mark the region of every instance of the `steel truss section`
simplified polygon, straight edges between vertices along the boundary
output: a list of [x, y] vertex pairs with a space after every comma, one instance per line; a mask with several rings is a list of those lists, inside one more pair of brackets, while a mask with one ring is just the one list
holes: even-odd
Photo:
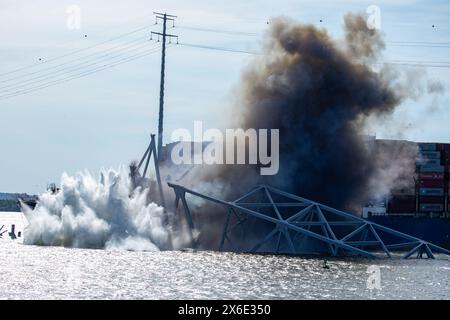
[[[423, 240], [369, 221], [354, 215], [277, 189], [266, 185], [258, 186], [238, 199], [230, 202], [218, 199], [186, 188], [180, 185], [169, 183], [169, 187], [173, 188], [176, 195], [175, 210], [182, 201], [184, 212], [191, 234], [195, 227], [192, 213], [186, 200], [186, 193], [225, 207], [227, 214], [218, 248], [222, 251], [226, 245], [234, 251], [283, 253], [297, 255], [306, 253], [304, 244], [308, 242], [313, 251], [307, 253], [323, 254], [335, 256], [342, 255], [357, 255], [369, 258], [384, 257], [392, 258], [393, 251], [407, 252], [401, 256], [406, 259], [415, 255], [418, 259], [424, 256], [431, 259], [435, 258], [434, 253], [440, 253], [450, 256], [450, 251]], [[237, 249], [232, 240], [232, 234], [238, 227], [242, 228], [250, 218], [264, 222], [271, 227], [269, 232], [250, 247]], [[243, 245], [247, 241], [238, 241]]]
[[[164, 194], [162, 188], [162, 184], [160, 176], [159, 166], [159, 162], [160, 154], [157, 154], [155, 138], [155, 134], [151, 134], [151, 140], [149, 145], [140, 161], [136, 166], [131, 168], [131, 175], [134, 179], [138, 175], [145, 179], [149, 166], [152, 155], [153, 155], [154, 165], [159, 194], [160, 205], [165, 206], [165, 201]], [[145, 162], [144, 170], [141, 176], [139, 171], [144, 163]]]
[[7, 231], [7, 229], [2, 229], [6, 226], [2, 225], [0, 227], [0, 238], [2, 238], [4, 233], [8, 232]]

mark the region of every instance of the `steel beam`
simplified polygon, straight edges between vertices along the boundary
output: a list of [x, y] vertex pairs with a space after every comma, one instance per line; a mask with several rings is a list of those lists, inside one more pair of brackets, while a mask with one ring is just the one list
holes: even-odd
[[[432, 250], [443, 254], [450, 255], [450, 251], [414, 237], [374, 223], [353, 215], [288, 193], [269, 186], [259, 186], [232, 202], [222, 200], [191, 190], [179, 185], [169, 183], [169, 187], [174, 188], [178, 201], [181, 199], [189, 225], [193, 230], [194, 226], [191, 213], [185, 198], [186, 192], [193, 195], [223, 206], [228, 210], [227, 217], [219, 247], [222, 251], [226, 239], [230, 242], [228, 235], [235, 227], [244, 223], [247, 219], [241, 219], [238, 213], [253, 217], [260, 220], [274, 224], [274, 229], [251, 248], [249, 252], [255, 252], [265, 243], [278, 234], [275, 244], [275, 252], [279, 253], [282, 234], [285, 238], [291, 253], [297, 254], [293, 240], [297, 241], [299, 235], [317, 240], [327, 245], [332, 255], [337, 255], [338, 250], [341, 249], [348, 253], [360, 255], [372, 258], [377, 257], [364, 247], [379, 247], [389, 258], [393, 257], [388, 249], [395, 249], [414, 246], [403, 258], [407, 258], [416, 253], [421, 256], [425, 253], [430, 258], [434, 258]], [[341, 226], [350, 228], [349, 233], [340, 239], [337, 238], [335, 228]], [[392, 243], [385, 243], [383, 236], [376, 231], [383, 232], [399, 238], [400, 241]], [[256, 201], [252, 202], [248, 201], [249, 197], [258, 193], [266, 196], [269, 202]], [[300, 211], [288, 215], [282, 213], [281, 208], [303, 207]], [[233, 212], [239, 221], [230, 228], [230, 221]], [[271, 214], [255, 211], [263, 207], [272, 209]], [[326, 215], [333, 215], [343, 219], [343, 221], [328, 220]], [[273, 194], [285, 197], [282, 202], [275, 202]], [[363, 236], [358, 236], [359, 240], [348, 241], [354, 236], [364, 231]], [[313, 226], [319, 226], [323, 233], [311, 231]], [[369, 231], [376, 240], [368, 240], [367, 235]], [[295, 231], [294, 239], [291, 238], [290, 231]], [[317, 217], [317, 221], [312, 221], [313, 216]]]

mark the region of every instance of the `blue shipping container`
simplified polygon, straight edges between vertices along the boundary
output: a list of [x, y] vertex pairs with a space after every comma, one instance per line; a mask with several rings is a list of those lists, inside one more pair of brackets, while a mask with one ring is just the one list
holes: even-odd
[[439, 166], [441, 165], [441, 161], [440, 158], [436, 159], [433, 159], [425, 158], [417, 161], [417, 163], [421, 165], [434, 166]]
[[443, 210], [443, 205], [441, 204], [420, 204], [420, 211], [427, 212], [442, 212]]
[[435, 172], [440, 173], [444, 172], [444, 166], [428, 165], [421, 165], [419, 169], [421, 173], [422, 172]]
[[420, 150], [423, 151], [436, 151], [436, 144], [434, 143], [419, 143], [418, 145]]
[[443, 196], [444, 194], [444, 189], [442, 188], [420, 188], [419, 190], [419, 194], [422, 196]]
[[421, 151], [420, 154], [423, 158], [432, 159], [439, 159], [441, 158], [441, 154], [440, 151]]

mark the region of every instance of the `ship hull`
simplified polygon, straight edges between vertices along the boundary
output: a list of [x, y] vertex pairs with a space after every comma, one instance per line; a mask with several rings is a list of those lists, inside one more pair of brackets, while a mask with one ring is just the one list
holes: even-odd
[[450, 219], [446, 219], [425, 217], [420, 217], [416, 218], [410, 217], [388, 216], [371, 216], [368, 220], [410, 235], [424, 240], [445, 248], [450, 249]]

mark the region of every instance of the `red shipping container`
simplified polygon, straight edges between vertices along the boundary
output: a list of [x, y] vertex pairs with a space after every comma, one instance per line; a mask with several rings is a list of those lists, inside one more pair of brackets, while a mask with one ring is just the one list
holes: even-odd
[[423, 179], [419, 180], [419, 186], [422, 188], [444, 188], [445, 186], [445, 181], [444, 179], [438, 180], [426, 179]]
[[394, 213], [404, 213], [415, 212], [416, 206], [415, 200], [415, 196], [405, 195], [401, 196], [393, 196], [393, 197], [389, 199], [388, 204], [387, 212]]
[[415, 204], [390, 204], [389, 203], [387, 212], [390, 213], [411, 213], [416, 211], [416, 207]]
[[389, 202], [394, 203], [414, 203], [415, 201], [415, 195], [394, 195], [389, 198]]
[[419, 203], [424, 204], [444, 204], [444, 197], [440, 197], [426, 196], [420, 196], [419, 201]]
[[419, 179], [434, 180], [444, 180], [444, 173], [440, 173], [426, 172], [423, 172], [419, 173]]
[[439, 151], [446, 151], [450, 152], [450, 144], [446, 143], [437, 143], [436, 146], [436, 150]]
[[445, 145], [439, 150], [441, 153], [441, 155], [445, 154], [449, 154], [450, 152], [450, 147], [446, 147]]

